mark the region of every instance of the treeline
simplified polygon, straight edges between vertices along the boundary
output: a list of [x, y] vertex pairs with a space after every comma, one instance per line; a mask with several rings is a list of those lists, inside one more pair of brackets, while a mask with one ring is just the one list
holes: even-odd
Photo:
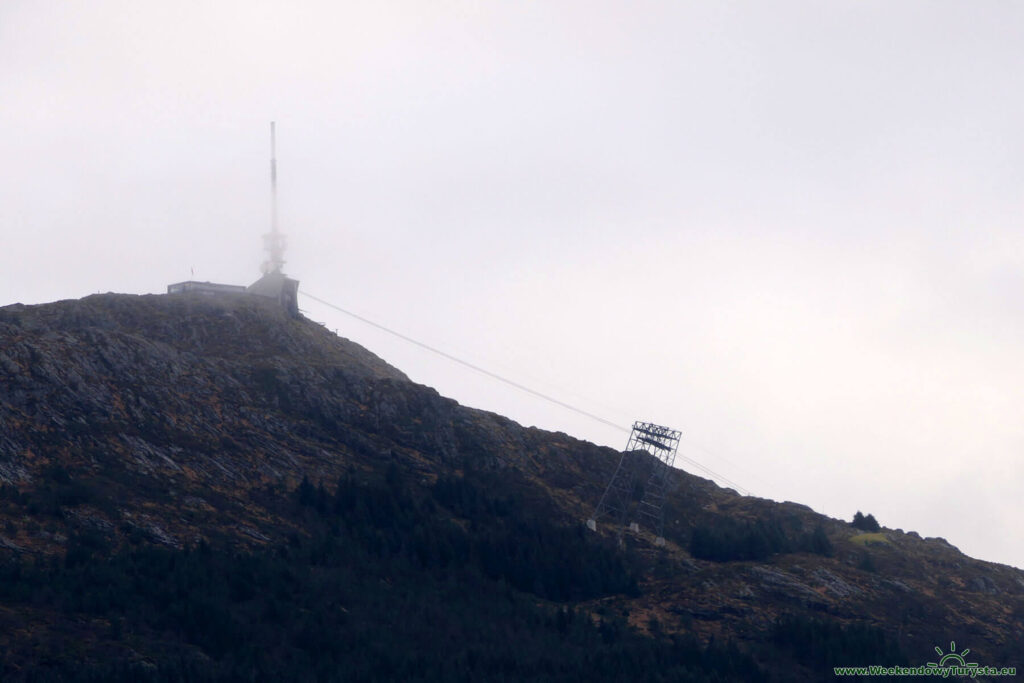
[[555, 601], [577, 601], [614, 594], [639, 595], [637, 572], [627, 564], [623, 555], [586, 534], [584, 526], [565, 527], [539, 517], [515, 496], [490, 493], [483, 483], [462, 477], [441, 477], [425, 494], [415, 495], [409, 487], [403, 486], [397, 468], [390, 468], [381, 485], [363, 485], [351, 476], [341, 477], [333, 492], [304, 480], [294, 495], [299, 504], [317, 512], [323, 522], [346, 525], [346, 533], [358, 536], [358, 543], [387, 558], [406, 563], [417, 569], [471, 568], [487, 578], [503, 580], [516, 589]]
[[710, 522], [700, 523], [693, 529], [689, 547], [690, 553], [695, 557], [714, 561], [763, 560], [780, 553], [805, 552], [826, 556], [834, 555], [834, 548], [822, 526], [818, 525], [808, 532], [801, 529], [788, 533], [780, 519], [758, 519], [754, 521], [742, 521], [727, 517], [719, 517]]
[[860, 623], [842, 624], [838, 622], [807, 618], [795, 615], [786, 615], [775, 621], [771, 633], [771, 640], [778, 650], [789, 653], [797, 660], [811, 668], [824, 679], [832, 679], [834, 666], [866, 666], [870, 664], [880, 664], [885, 666], [910, 665], [908, 659], [897, 642], [880, 629], [872, 625]]
[[621, 615], [605, 614], [598, 619], [546, 600], [568, 600], [636, 590], [636, 577], [624, 558], [592, 537], [530, 514], [516, 497], [491, 493], [486, 483], [451, 477], [426, 488], [406, 485], [394, 469], [377, 481], [345, 477], [331, 490], [307, 481], [280, 501], [280, 513], [303, 524], [285, 543], [247, 551], [205, 542], [182, 551], [146, 544], [113, 549], [110, 538], [91, 531], [69, 538], [65, 558], [9, 558], [0, 563], [0, 602], [17, 613], [40, 617], [18, 640], [9, 630], [0, 668], [0, 680], [9, 681], [377, 681], [578, 681], [765, 681], [755, 662], [731, 645], [705, 647], [690, 638], [647, 639], [628, 627]]

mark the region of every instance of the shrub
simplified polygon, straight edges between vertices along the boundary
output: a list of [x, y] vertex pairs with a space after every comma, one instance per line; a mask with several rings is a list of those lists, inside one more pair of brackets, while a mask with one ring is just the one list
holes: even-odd
[[857, 511], [853, 518], [851, 525], [855, 528], [868, 532], [878, 532], [881, 528], [879, 524], [872, 514], [864, 515], [859, 511]]

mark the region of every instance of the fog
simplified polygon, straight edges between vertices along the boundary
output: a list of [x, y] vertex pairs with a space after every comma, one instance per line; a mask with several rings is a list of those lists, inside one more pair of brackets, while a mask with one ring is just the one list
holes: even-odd
[[[944, 537], [970, 555], [1022, 567], [1024, 404], [1024, 231], [1020, 230], [1024, 168], [1023, 7], [1009, 3], [923, 2], [380, 2], [7, 2], [0, 6], [0, 221], [4, 237], [0, 303], [37, 303], [107, 291], [151, 293], [188, 278], [246, 284], [258, 278], [263, 234], [270, 228], [269, 121], [277, 121], [280, 226], [289, 238], [286, 270], [306, 292], [619, 425], [645, 419], [684, 431], [681, 454], [761, 497], [800, 502], [838, 518], [871, 512], [884, 526]], [[627, 434], [499, 383], [300, 296], [305, 314], [462, 403], [620, 449]]]

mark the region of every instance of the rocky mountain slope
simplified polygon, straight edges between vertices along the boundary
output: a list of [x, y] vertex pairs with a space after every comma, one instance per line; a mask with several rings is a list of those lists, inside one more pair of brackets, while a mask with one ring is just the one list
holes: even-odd
[[[0, 555], [32, 561], [69, 554], [69, 541], [87, 533], [102, 536], [107, 550], [148, 544], [177, 552], [212, 542], [253, 549], [272, 547], [308, 533], [306, 518], [280, 502], [301, 484], [329, 495], [345, 481], [400, 475], [411, 491], [434, 491], [446, 515], [466, 529], [488, 523], [458, 505], [444, 506], [450, 481], [474, 480], [518, 501], [531, 515], [559, 528], [580, 529], [620, 454], [561, 434], [526, 428], [495, 414], [467, 408], [410, 379], [368, 351], [311, 322], [247, 297], [107, 295], [37, 306], [0, 307]], [[994, 666], [1024, 666], [1024, 571], [968, 558], [944, 541], [892, 528], [869, 534], [799, 505], [746, 497], [677, 470], [666, 516], [667, 547], [657, 548], [648, 532], [625, 534], [623, 557], [639, 574], [639, 590], [604, 590], [563, 598], [560, 604], [597, 622], [619, 616], [635, 630], [657, 640], [684, 634], [703, 642], [730, 642], [780, 680], [832, 680], [831, 666], [887, 662], [842, 659], [863, 651], [832, 645], [865, 629], [881, 655], [899, 652], [910, 664], [923, 664], [953, 641], [971, 649], [971, 660]], [[614, 548], [614, 531], [601, 525], [598, 534], [580, 534], [581, 542]], [[29, 613], [11, 605], [0, 610], [15, 625]], [[550, 588], [525, 591], [548, 601], [559, 597]]]

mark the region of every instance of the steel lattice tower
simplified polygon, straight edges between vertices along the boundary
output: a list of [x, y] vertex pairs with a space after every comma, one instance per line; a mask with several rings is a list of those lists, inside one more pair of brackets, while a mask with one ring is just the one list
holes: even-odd
[[[639, 521], [645, 522], [656, 534], [656, 545], [664, 545], [664, 517], [663, 508], [668, 486], [668, 474], [674, 462], [681, 433], [666, 427], [638, 421], [634, 423], [627, 445], [609, 482], [592, 516], [587, 522], [588, 529], [596, 530], [597, 519], [611, 515], [621, 534], [626, 527], [628, 518], [630, 530], [639, 531]], [[640, 500], [634, 509], [633, 503], [634, 493], [643, 464], [643, 454], [653, 456], [654, 461]], [[630, 519], [631, 510], [634, 516]]]

